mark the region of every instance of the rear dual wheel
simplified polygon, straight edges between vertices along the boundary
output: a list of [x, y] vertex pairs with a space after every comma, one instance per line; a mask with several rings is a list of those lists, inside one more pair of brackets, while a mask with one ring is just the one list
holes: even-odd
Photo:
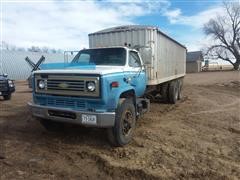
[[178, 80], [178, 89], [179, 87], [178, 96], [178, 100], [182, 99], [182, 93], [183, 79], [181, 78], [179, 79]]
[[179, 79], [172, 81], [169, 83], [168, 98], [170, 103], [174, 104], [178, 101], [176, 100], [180, 100], [182, 95], [181, 96], [182, 83], [183, 85], [182, 79]]

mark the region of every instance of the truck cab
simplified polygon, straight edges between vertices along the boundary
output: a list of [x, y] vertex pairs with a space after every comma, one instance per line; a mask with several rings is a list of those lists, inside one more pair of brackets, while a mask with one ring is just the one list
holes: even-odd
[[108, 136], [111, 143], [117, 146], [123, 146], [131, 141], [137, 118], [149, 109], [149, 101], [143, 97], [147, 84], [147, 79], [145, 69], [140, 55], [138, 51], [128, 47], [113, 47], [85, 49], [78, 52], [71, 62], [62, 65], [50, 64], [44, 67], [40, 70], [34, 72], [33, 77], [33, 101], [29, 103], [31, 110], [33, 116], [40, 120], [41, 124], [48, 130], [53, 130], [65, 123], [79, 124], [85, 126], [106, 128], [108, 132]]

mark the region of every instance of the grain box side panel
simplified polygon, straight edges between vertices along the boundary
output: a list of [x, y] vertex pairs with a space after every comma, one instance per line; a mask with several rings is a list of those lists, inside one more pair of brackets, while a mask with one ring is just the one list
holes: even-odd
[[158, 32], [157, 36], [157, 40], [156, 47], [157, 51], [156, 53], [157, 61], [157, 65], [154, 66], [154, 71], [156, 71], [156, 76], [155, 74], [154, 79], [149, 80], [148, 84], [150, 85], [154, 85], [162, 83], [185, 75], [186, 57], [186, 49], [170, 39]]

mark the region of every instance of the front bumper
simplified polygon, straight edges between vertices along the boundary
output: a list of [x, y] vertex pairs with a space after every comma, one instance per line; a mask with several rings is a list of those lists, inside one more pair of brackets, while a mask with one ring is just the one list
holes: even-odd
[[9, 90], [11, 93], [15, 92], [15, 85], [14, 87], [10, 87]]
[[[115, 112], [101, 112], [103, 113], [98, 112], [80, 111], [72, 110], [63, 108], [59, 108], [46, 106], [37, 105], [30, 102], [29, 101], [28, 105], [30, 108], [31, 112], [34, 117], [37, 117], [51, 120], [56, 121], [68, 123], [77, 124], [85, 126], [102, 127], [113, 127], [115, 122]], [[96, 115], [96, 120], [97, 118], [96, 124], [92, 124], [82, 123], [82, 114], [89, 115]], [[51, 113], [52, 111], [56, 112], [56, 115]], [[64, 114], [66, 115], [64, 118]]]
[[12, 88], [8, 88], [0, 89], [1, 94], [0, 92], [0, 96], [8, 95], [14, 92], [15, 92], [15, 87], [10, 87]]

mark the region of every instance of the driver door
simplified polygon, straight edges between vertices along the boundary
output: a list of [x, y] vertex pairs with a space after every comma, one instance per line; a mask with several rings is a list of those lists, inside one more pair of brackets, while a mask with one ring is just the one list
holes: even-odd
[[146, 76], [145, 72], [142, 68], [141, 61], [139, 57], [139, 54], [135, 51], [129, 51], [128, 58], [128, 64], [131, 69], [131, 82], [130, 84], [135, 87], [136, 94], [137, 96], [141, 96], [144, 93], [146, 85]]

